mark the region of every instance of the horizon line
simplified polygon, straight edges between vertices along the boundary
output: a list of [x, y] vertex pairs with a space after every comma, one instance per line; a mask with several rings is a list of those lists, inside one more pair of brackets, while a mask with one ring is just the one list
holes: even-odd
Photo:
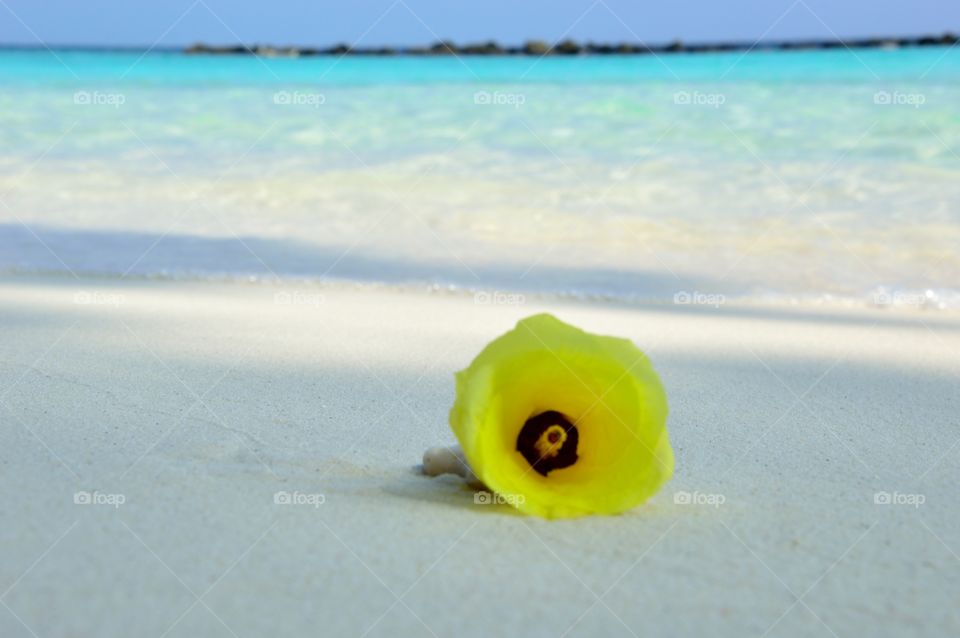
[[955, 32], [948, 30], [938, 33], [926, 33], [914, 35], [882, 36], [877, 35], [827, 38], [808, 37], [785, 39], [733, 40], [707, 40], [685, 41], [681, 38], [655, 44], [638, 41], [610, 41], [587, 39], [578, 42], [569, 37], [552, 42], [539, 39], [527, 39], [521, 44], [502, 44], [493, 39], [458, 45], [451, 39], [438, 40], [426, 45], [351, 45], [345, 42], [325, 46], [288, 44], [278, 45], [256, 42], [249, 44], [234, 42], [217, 44], [203, 41], [172, 45], [51, 43], [45, 42], [21, 43], [0, 43], [0, 50], [44, 50], [104, 52], [112, 51], [181, 53], [188, 54], [255, 54], [259, 51], [281, 54], [285, 52], [312, 55], [363, 55], [380, 54], [403, 55], [448, 55], [452, 54], [475, 55], [492, 55], [503, 54], [524, 55], [614, 53], [668, 53], [726, 51], [732, 52], [756, 49], [829, 48], [881, 48], [885, 46], [952, 46], [960, 40]]

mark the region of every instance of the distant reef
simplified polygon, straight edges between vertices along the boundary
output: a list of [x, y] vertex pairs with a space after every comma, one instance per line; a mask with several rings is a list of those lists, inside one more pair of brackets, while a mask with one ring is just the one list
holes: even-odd
[[678, 54], [687, 53], [793, 50], [864, 49], [870, 48], [893, 49], [902, 47], [949, 46], [958, 43], [958, 35], [949, 32], [944, 34], [912, 37], [883, 37], [840, 40], [817, 40], [715, 43], [685, 43], [679, 40], [659, 45], [649, 45], [641, 43], [581, 43], [568, 39], [552, 44], [535, 39], [518, 46], [504, 46], [494, 41], [461, 46], [449, 41], [441, 41], [425, 47], [352, 47], [344, 43], [326, 48], [296, 47], [282, 47], [263, 45], [242, 45], [218, 46], [199, 43], [187, 47], [184, 52], [193, 55], [256, 55], [264, 57], [351, 56], [433, 56], [466, 55], [497, 56], [533, 56]]

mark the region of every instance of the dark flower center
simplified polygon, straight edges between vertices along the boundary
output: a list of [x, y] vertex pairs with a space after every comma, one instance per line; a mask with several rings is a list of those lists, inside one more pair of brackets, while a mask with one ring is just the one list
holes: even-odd
[[518, 436], [516, 447], [535, 471], [546, 477], [551, 470], [569, 467], [577, 461], [578, 433], [577, 428], [562, 414], [556, 411], [548, 411], [532, 417], [526, 421]]

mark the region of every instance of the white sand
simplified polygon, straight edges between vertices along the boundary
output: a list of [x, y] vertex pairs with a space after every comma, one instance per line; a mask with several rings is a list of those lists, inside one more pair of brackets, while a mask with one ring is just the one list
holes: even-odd
[[[620, 307], [530, 300], [518, 306], [478, 305], [468, 296], [348, 288], [16, 278], [0, 279], [0, 636], [507, 636], [945, 636], [960, 633], [960, 550], [958, 389], [960, 316], [942, 312], [773, 307]], [[481, 504], [453, 477], [427, 479], [414, 469], [426, 447], [454, 442], [445, 420], [453, 395], [452, 373], [521, 316], [545, 310], [592, 331], [629, 336], [650, 354], [668, 389], [678, 475], [652, 502], [624, 516], [547, 523]], [[296, 492], [303, 504], [274, 504], [277, 491]], [[90, 499], [124, 504], [74, 504], [76, 491], [96, 492]], [[902, 504], [875, 505], [880, 490]], [[675, 503], [683, 490], [702, 504]]]

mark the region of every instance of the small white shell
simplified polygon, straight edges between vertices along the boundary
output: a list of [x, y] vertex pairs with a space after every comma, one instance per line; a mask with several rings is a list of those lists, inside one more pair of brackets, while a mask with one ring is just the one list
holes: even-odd
[[472, 486], [477, 487], [483, 486], [471, 469], [465, 458], [462, 449], [458, 446], [451, 447], [435, 447], [427, 449], [423, 456], [423, 472], [431, 477], [446, 474], [453, 474], [463, 477], [466, 482]]

